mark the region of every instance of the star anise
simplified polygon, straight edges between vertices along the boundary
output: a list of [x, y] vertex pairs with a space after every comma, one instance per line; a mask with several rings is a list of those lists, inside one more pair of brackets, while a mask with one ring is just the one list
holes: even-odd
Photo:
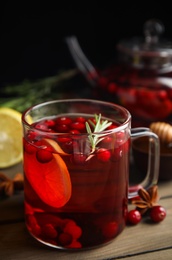
[[1, 196], [4, 197], [8, 197], [13, 195], [15, 191], [19, 190], [23, 190], [23, 185], [24, 187], [23, 180], [23, 174], [19, 173], [17, 173], [13, 179], [8, 178], [4, 173], [0, 173], [0, 198]]
[[131, 203], [135, 205], [142, 215], [149, 209], [156, 205], [159, 199], [158, 192], [158, 187], [159, 186], [155, 185], [153, 186], [146, 190], [147, 189], [140, 188], [138, 191], [139, 198], [135, 199], [133, 199]]

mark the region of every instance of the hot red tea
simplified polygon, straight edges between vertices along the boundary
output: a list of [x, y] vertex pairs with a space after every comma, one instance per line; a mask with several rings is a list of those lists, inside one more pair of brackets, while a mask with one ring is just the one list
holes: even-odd
[[129, 148], [130, 139], [129, 132], [122, 128], [116, 132], [111, 130], [114, 130], [121, 125], [117, 122], [108, 120], [100, 115], [91, 116], [70, 114], [65, 114], [60, 117], [48, 117], [33, 124], [25, 133], [24, 140], [24, 161], [25, 183], [25, 206], [26, 224], [29, 231], [35, 238], [44, 243], [59, 248], [85, 248], [94, 247], [106, 243], [114, 238], [124, 229], [127, 209]]

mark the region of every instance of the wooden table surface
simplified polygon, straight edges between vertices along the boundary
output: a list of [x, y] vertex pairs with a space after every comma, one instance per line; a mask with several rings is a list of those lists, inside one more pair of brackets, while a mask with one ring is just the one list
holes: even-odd
[[[159, 203], [167, 209], [167, 217], [161, 222], [157, 224], [151, 224], [143, 221], [135, 226], [127, 226], [121, 234], [109, 244], [99, 248], [95, 249], [76, 252], [67, 252], [48, 247], [43, 245], [32, 238], [25, 227], [23, 205], [24, 197], [22, 191], [6, 199], [0, 199], [0, 260], [41, 260], [58, 259], [71, 260], [75, 259], [78, 260], [95, 259], [108, 260], [112, 259], [139, 260], [147, 259], [148, 260], [160, 259], [168, 260], [172, 259], [172, 181], [158, 183], [160, 199]], [[22, 165], [20, 164], [13, 167], [2, 171], [11, 178], [18, 172], [22, 172]]]

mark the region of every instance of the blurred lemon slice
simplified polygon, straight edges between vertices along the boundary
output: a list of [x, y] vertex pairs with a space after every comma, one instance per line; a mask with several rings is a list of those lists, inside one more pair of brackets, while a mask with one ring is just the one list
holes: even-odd
[[23, 156], [22, 147], [22, 132], [21, 113], [13, 109], [4, 107], [1, 107], [0, 110], [0, 168], [6, 168], [14, 165], [22, 161]]

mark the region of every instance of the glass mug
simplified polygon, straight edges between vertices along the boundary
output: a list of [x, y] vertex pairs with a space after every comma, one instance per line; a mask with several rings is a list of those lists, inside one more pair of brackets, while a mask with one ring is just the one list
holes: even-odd
[[[131, 130], [131, 115], [125, 108], [115, 104], [96, 100], [84, 99], [68, 99], [64, 100], [56, 100], [47, 102], [33, 106], [23, 113], [22, 120], [24, 134], [23, 143], [23, 153], [25, 209], [25, 218], [27, 228], [31, 235], [39, 241], [54, 248], [71, 250], [78, 249], [93, 248], [107, 243], [113, 240], [124, 229], [126, 222], [128, 199], [136, 195], [138, 187], [142, 187], [146, 188], [157, 183], [158, 179], [159, 151], [159, 142], [158, 137], [147, 128], [136, 128]], [[143, 182], [133, 187], [129, 187], [129, 173], [130, 147], [131, 139], [140, 137], [142, 136], [148, 136], [150, 140], [149, 164], [147, 175]]]

